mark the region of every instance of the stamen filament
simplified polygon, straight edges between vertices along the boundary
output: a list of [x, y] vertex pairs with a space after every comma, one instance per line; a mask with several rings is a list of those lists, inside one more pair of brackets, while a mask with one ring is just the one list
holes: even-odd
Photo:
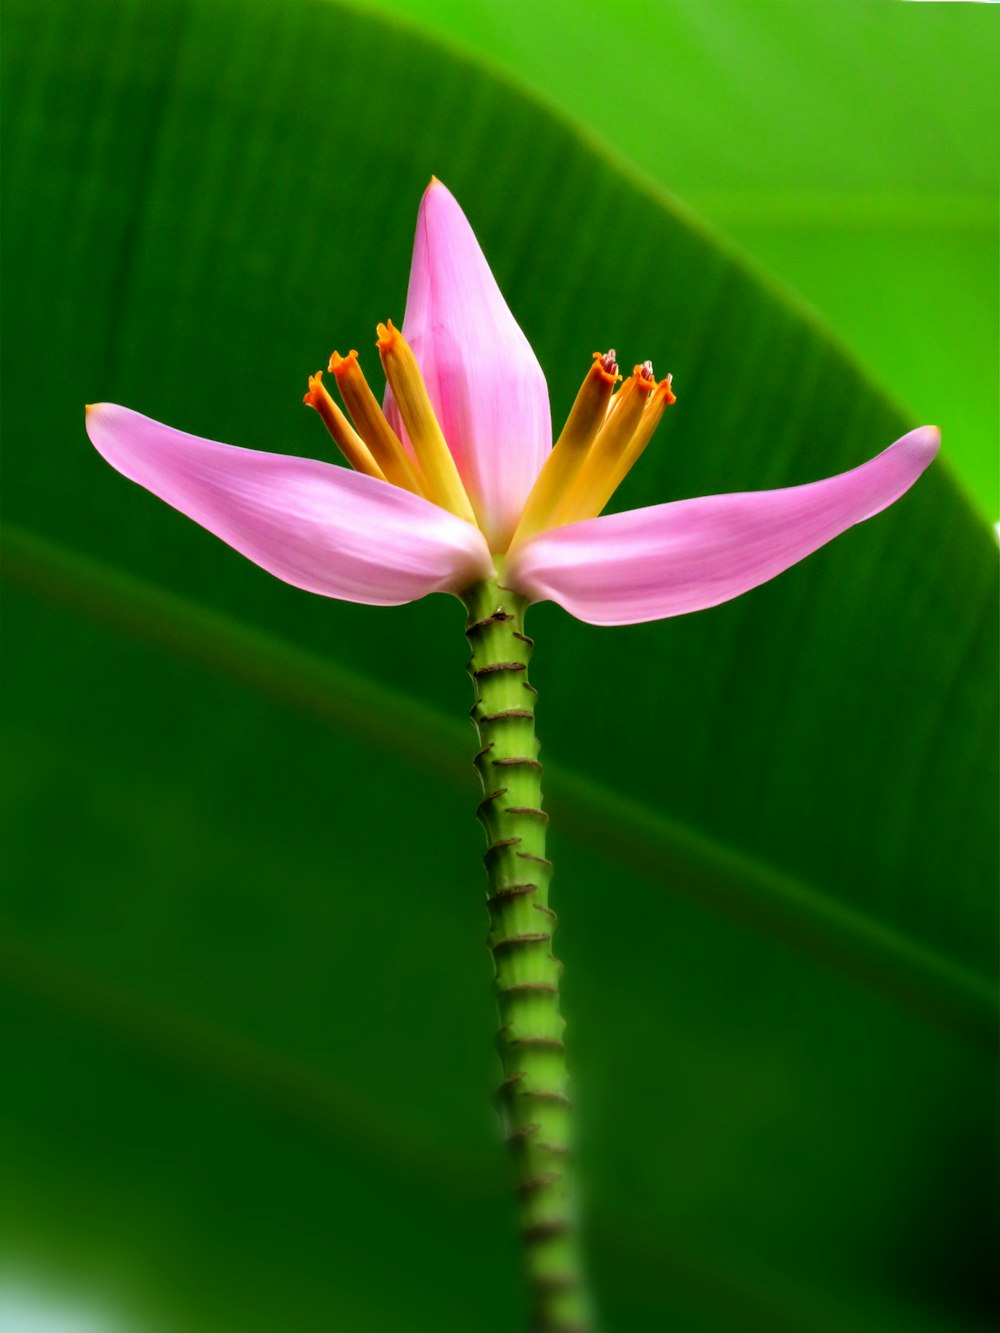
[[646, 448], [660, 421], [667, 406], [673, 404], [676, 400], [672, 390], [672, 376], [668, 374], [656, 387], [649, 399], [640, 419], [639, 424], [625, 449], [608, 473], [606, 481], [606, 493], [600, 503], [599, 513], [603, 510], [620, 484]]
[[419, 495], [426, 496], [427, 490], [416, 467], [387, 421], [360, 368], [355, 350], [351, 350], [346, 358], [335, 351], [332, 355], [328, 369], [334, 374], [340, 394], [360, 436], [371, 452], [387, 481]]
[[616, 396], [603, 426], [577, 473], [575, 480], [562, 496], [552, 515], [551, 526], [558, 526], [596, 516], [606, 504], [611, 492], [605, 494], [609, 481], [638, 427], [648, 400], [656, 385], [649, 362], [637, 367]]
[[416, 359], [406, 339], [390, 322], [378, 324], [378, 348], [384, 369], [415, 455], [425, 478], [428, 498], [462, 518], [475, 524], [477, 519], [452, 455], [439, 425]]
[[619, 378], [614, 349], [604, 354], [595, 352], [593, 364], [585, 377], [562, 431], [533, 487], [512, 540], [512, 544], [531, 536], [551, 525], [552, 516], [560, 499], [571, 485], [606, 420], [615, 384]]
[[309, 377], [309, 390], [302, 400], [319, 414], [340, 451], [355, 470], [384, 481], [385, 476], [365, 443], [330, 396], [322, 382], [322, 370]]

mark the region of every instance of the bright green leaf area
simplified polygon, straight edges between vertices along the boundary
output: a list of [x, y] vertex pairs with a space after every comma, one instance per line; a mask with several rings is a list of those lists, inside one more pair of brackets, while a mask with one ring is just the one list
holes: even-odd
[[[5, 1065], [0, 1111], [0, 1223], [7, 1271], [106, 1303], [132, 1331], [513, 1330], [523, 1317], [513, 1222], [490, 1095], [496, 1079], [491, 998], [460, 604], [442, 596], [390, 611], [329, 602], [283, 586], [105, 467], [84, 438], [82, 403], [115, 400], [210, 438], [324, 457], [328, 442], [300, 394], [332, 348], [360, 347], [370, 368], [376, 319], [401, 315], [416, 202], [432, 171], [456, 191], [548, 375], [557, 419], [598, 345], [651, 353], [684, 391], [621, 504], [806, 481], [861, 462], [912, 424], [804, 313], [608, 153], [498, 77], [389, 23], [328, 3], [8, 2], [5, 15], [6, 834], [0, 968]], [[546, 605], [531, 611], [565, 986], [595, 1284], [606, 1330], [969, 1331], [984, 1328], [989, 1306], [995, 921], [995, 542], [944, 463], [937, 463], [905, 500], [766, 587], [714, 611], [650, 626], [597, 631]]]
[[[1000, 38], [996, 12], [978, 4], [905, 4], [895, 0], [838, 0], [835, 5], [786, 0], [561, 0], [512, 5], [506, 0], [365, 0], [371, 8], [402, 16], [457, 42], [545, 96], [612, 147], [616, 155], [683, 199], [811, 304], [880, 381], [920, 420], [941, 424], [948, 458], [990, 522], [1000, 517], [996, 420], [1000, 353], [997, 189], [1000, 182], [997, 78]], [[672, 331], [675, 302], [664, 292], [661, 326]], [[629, 264], [628, 249], [610, 257], [616, 265]]]

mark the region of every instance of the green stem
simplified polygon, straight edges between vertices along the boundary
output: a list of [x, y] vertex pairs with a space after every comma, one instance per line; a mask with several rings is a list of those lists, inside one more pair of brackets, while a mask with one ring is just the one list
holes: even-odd
[[489, 944], [493, 957], [500, 1022], [497, 1041], [503, 1072], [498, 1098], [515, 1167], [515, 1190], [531, 1306], [530, 1333], [585, 1333], [590, 1327], [580, 1254], [579, 1231], [570, 1176], [570, 1105], [558, 990], [561, 965], [551, 953], [556, 918], [548, 903], [552, 864], [544, 857], [547, 817], [542, 810], [541, 773], [534, 724], [535, 691], [528, 681], [527, 668], [533, 642], [523, 634], [525, 600], [502, 586], [502, 568], [497, 578], [476, 584], [464, 593], [475, 700], [472, 715], [482, 745], [475, 759], [485, 794], [477, 812], [488, 836], [485, 863], [488, 878]]

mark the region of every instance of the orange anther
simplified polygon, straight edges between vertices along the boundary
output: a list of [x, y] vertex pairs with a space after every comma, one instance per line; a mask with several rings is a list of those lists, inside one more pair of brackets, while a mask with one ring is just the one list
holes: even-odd
[[350, 373], [352, 366], [357, 365], [358, 359], [358, 353], [356, 349], [351, 349], [345, 358], [336, 349], [331, 355], [327, 369], [339, 378], [342, 373]]
[[388, 348], [401, 336], [400, 332], [396, 329], [391, 320], [384, 322], [380, 322], [377, 326], [377, 346], [380, 352]]
[[554, 525], [569, 523], [595, 516], [601, 512], [650, 439], [667, 405], [674, 401], [669, 374], [663, 381], [656, 382], [651, 362], [647, 361], [634, 367], [632, 374], [615, 396], [604, 425], [579, 470], [574, 481], [555, 508], [552, 519]]
[[585, 377], [566, 422], [531, 491], [513, 538], [514, 542], [524, 540], [552, 524], [561, 504], [587, 460], [589, 451], [606, 426], [614, 386], [620, 378], [615, 353], [612, 349], [604, 353], [594, 352], [592, 364]]
[[335, 350], [330, 358], [329, 369], [335, 376], [340, 394], [360, 436], [367, 446], [388, 481], [420, 495], [426, 495], [426, 490], [420, 473], [385, 417], [367, 382], [359, 364], [357, 351], [353, 348], [345, 358]]
[[309, 377], [309, 387], [303, 401], [320, 415], [331, 436], [349, 463], [358, 471], [385, 481], [385, 476], [367, 446], [330, 396], [322, 382], [322, 372], [318, 371]]

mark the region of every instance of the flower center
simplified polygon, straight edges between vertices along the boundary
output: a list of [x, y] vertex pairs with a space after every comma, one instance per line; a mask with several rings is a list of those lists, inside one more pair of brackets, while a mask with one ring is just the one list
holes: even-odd
[[[354, 469], [418, 494], [476, 525], [477, 518], [435, 414], [415, 356], [403, 335], [389, 322], [378, 324], [378, 348], [392, 398], [410, 448], [399, 438], [370, 389], [353, 350], [345, 357], [334, 351], [328, 363], [353, 426], [322, 384], [322, 371], [311, 376], [304, 402], [318, 412], [338, 447]], [[594, 356], [564, 427], [530, 493], [511, 545], [546, 529], [598, 516], [646, 447], [667, 406], [675, 401], [670, 375], [657, 382], [650, 360], [637, 366], [616, 392], [621, 377], [613, 349]]]

